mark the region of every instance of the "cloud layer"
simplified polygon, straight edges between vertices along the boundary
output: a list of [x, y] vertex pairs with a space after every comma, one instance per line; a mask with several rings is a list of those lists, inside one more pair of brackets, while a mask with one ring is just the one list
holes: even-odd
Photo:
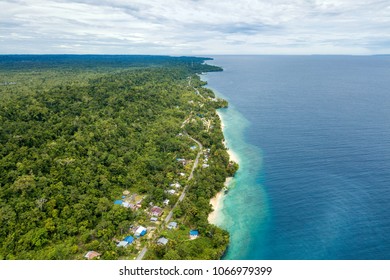
[[236, 1], [192, 0], [134, 0], [128, 1], [116, 0], [0, 0], [0, 53], [101, 53], [124, 54], [315, 54], [365, 54], [390, 53], [390, 2], [371, 0], [247, 0]]

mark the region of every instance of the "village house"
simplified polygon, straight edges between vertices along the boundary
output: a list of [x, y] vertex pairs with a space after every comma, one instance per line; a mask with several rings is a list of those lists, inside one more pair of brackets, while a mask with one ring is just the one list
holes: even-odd
[[117, 247], [127, 247], [128, 243], [127, 241], [120, 241], [117, 245]]
[[131, 208], [131, 206], [135, 206], [127, 202], [123, 202], [122, 205], [123, 207], [127, 208]]
[[121, 200], [115, 200], [114, 203], [114, 205], [118, 205], [122, 206], [123, 201]]
[[181, 185], [180, 184], [176, 182], [177, 183], [174, 183], [170, 184], [170, 187], [173, 187], [177, 189], [181, 187]]
[[167, 238], [163, 237], [162, 237], [158, 239], [157, 242], [158, 245], [166, 245], [167, 244], [169, 240]]
[[157, 206], [153, 206], [150, 211], [150, 213], [152, 216], [156, 216], [158, 217], [162, 215], [163, 211], [163, 209]]
[[188, 162], [186, 159], [180, 158], [175, 159], [177, 160], [177, 162], [181, 163], [184, 167]]
[[145, 227], [141, 226], [140, 225], [137, 229], [136, 227], [135, 234], [134, 232], [135, 237], [139, 238], [139, 237], [143, 236], [147, 233], [147, 229]]
[[192, 240], [198, 238], [199, 234], [198, 230], [191, 230], [190, 233], [190, 239]]
[[113, 203], [116, 205], [124, 206], [122, 207], [133, 209], [131, 210], [136, 210], [142, 207], [141, 203], [142, 203], [144, 197], [139, 196], [141, 195], [134, 194], [130, 196], [129, 197], [130, 192], [126, 190], [126, 191], [123, 192], [122, 199], [113, 201], [115, 202]]
[[88, 259], [89, 260], [96, 258], [98, 258], [102, 255], [101, 254], [95, 251], [88, 251], [85, 255], [84, 257]]
[[173, 195], [177, 192], [175, 190], [171, 189], [169, 190], [168, 190], [165, 192], [171, 195]]
[[131, 244], [134, 240], [135, 239], [131, 236], [126, 236], [124, 239], [124, 241], [128, 242], [128, 244]]
[[134, 237], [130, 236], [126, 236], [124, 239], [124, 240], [118, 242], [117, 247], [127, 247], [128, 245], [133, 243], [134, 239]]
[[169, 229], [176, 229], [177, 227], [177, 222], [170, 222], [167, 227]]

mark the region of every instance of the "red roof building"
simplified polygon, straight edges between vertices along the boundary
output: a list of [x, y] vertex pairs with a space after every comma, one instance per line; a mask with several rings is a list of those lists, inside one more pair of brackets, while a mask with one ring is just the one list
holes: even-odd
[[153, 206], [150, 211], [150, 212], [152, 216], [156, 216], [158, 217], [162, 215], [163, 211], [163, 209], [157, 206]]

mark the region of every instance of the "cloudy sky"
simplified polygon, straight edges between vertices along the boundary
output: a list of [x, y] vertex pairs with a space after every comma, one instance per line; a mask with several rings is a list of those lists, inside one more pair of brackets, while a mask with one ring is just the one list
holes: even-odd
[[222, 0], [0, 0], [0, 53], [93, 53], [116, 54], [168, 54], [172, 55], [233, 54], [377, 54], [390, 53], [390, 0], [238, 0], [234, 1]]

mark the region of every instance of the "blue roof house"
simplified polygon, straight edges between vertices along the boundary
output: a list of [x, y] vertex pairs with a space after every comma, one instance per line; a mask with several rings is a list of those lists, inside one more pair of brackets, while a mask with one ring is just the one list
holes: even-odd
[[190, 233], [190, 239], [196, 239], [197, 238], [199, 234], [198, 230], [191, 230]]
[[117, 205], [122, 205], [122, 200], [115, 200], [114, 204]]
[[124, 238], [124, 241], [128, 242], [130, 245], [134, 240], [135, 239], [131, 236], [128, 236]]

